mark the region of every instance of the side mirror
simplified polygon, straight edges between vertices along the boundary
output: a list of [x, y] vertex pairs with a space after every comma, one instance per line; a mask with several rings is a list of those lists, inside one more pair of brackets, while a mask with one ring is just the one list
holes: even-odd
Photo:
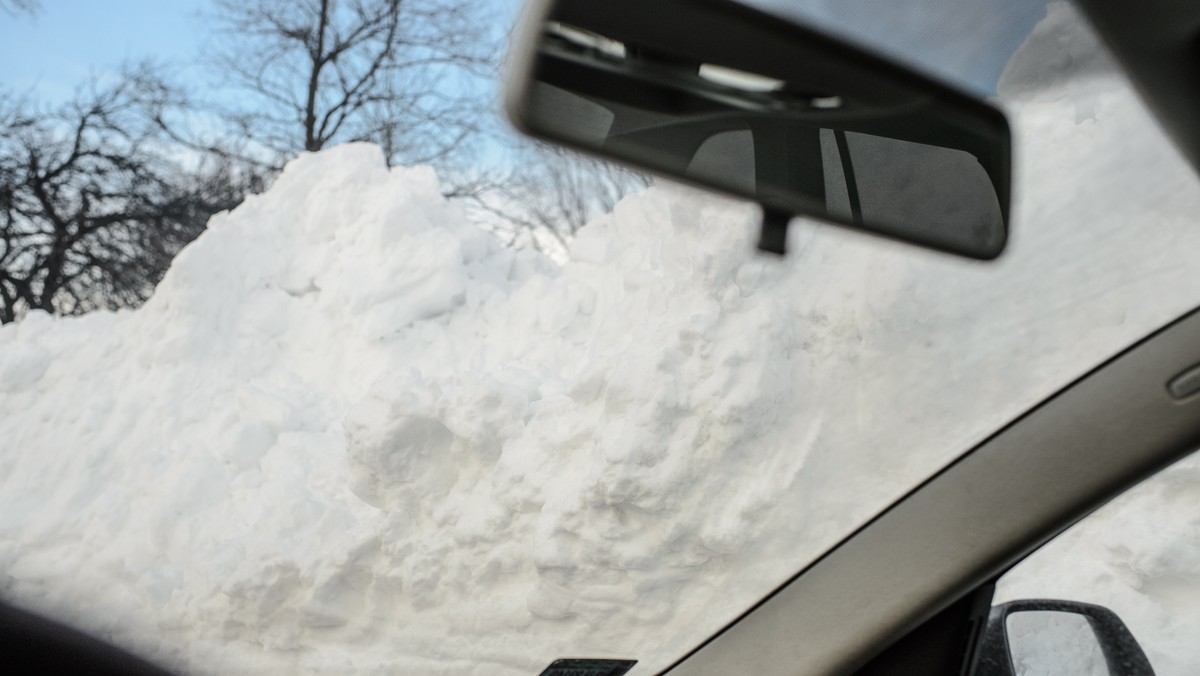
[[1154, 676], [1154, 671], [1140, 646], [1126, 626], [1112, 610], [1096, 605], [1069, 601], [1037, 599], [1016, 601], [993, 607], [990, 612], [972, 676], [1014, 676], [1027, 673], [1066, 674], [1106, 674], [1110, 676]]
[[1001, 254], [1007, 241], [1010, 181], [1010, 131], [1003, 113], [990, 105], [856, 47], [731, 0], [533, 0], [512, 51], [505, 105], [513, 124], [530, 135], [688, 183], [757, 202], [764, 208], [763, 250], [782, 253], [788, 219], [797, 213], [815, 216], [837, 224], [973, 258], [989, 259]]

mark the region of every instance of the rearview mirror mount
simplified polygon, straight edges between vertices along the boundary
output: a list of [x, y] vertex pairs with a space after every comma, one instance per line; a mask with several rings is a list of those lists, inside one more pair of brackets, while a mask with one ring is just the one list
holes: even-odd
[[532, 136], [727, 195], [753, 200], [764, 209], [760, 250], [782, 253], [791, 216], [804, 214], [863, 231], [977, 259], [995, 259], [1007, 243], [1010, 188], [1010, 132], [1005, 116], [993, 106], [847, 43], [730, 0], [534, 0], [510, 55], [505, 105], [512, 123]]

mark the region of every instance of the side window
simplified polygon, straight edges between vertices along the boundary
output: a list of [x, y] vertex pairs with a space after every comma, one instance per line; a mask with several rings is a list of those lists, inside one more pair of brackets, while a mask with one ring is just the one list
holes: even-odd
[[1089, 675], [1136, 676], [1182, 676], [1200, 674], [1200, 452], [1192, 455], [1149, 478], [1062, 533], [1004, 575], [997, 583], [994, 601], [975, 674], [979, 676]]

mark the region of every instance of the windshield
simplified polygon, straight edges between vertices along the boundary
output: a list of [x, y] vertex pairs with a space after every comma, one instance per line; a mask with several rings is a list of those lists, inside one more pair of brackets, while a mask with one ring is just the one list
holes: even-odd
[[[537, 674], [557, 657], [636, 658], [633, 674], [657, 674], [908, 490], [1058, 388], [1199, 303], [1197, 181], [1067, 2], [1023, 10], [984, 51], [940, 74], [994, 95], [1011, 119], [1016, 145], [1010, 249], [995, 263], [967, 262], [803, 220], [794, 223], [785, 260], [753, 254], [758, 214], [751, 206], [517, 143], [494, 117], [497, 54], [481, 47], [489, 31], [465, 28], [475, 4], [426, 1], [414, 23], [398, 23], [394, 2], [343, 3], [338, 25], [418, 26], [403, 57], [388, 55], [390, 94], [356, 98], [355, 84], [374, 51], [330, 58], [322, 79], [345, 97], [272, 86], [315, 59], [279, 62], [226, 48], [255, 44], [239, 26], [283, 5], [270, 2], [128, 5], [129, 12], [0, 1], [0, 58], [10, 66], [0, 78], [1, 284], [6, 305], [0, 332], [0, 597], [64, 620], [180, 672]], [[118, 65], [141, 56], [171, 58], [189, 85], [177, 90], [161, 72]], [[317, 44], [286, 14], [281, 44]], [[89, 47], [100, 33], [130, 42]], [[910, 59], [952, 63], [937, 50]], [[299, 13], [329, 4], [287, 3]], [[516, 7], [479, 4], [504, 17]]]
[[986, 0], [906, 0], [902, 2], [886, 3], [875, 0], [808, 0], [801, 2], [786, 0], [743, 0], [747, 4], [813, 26], [899, 60], [985, 96], [994, 95], [1010, 58], [1027, 39], [1036, 25], [1046, 17], [1047, 0], [1012, 0], [999, 4]]

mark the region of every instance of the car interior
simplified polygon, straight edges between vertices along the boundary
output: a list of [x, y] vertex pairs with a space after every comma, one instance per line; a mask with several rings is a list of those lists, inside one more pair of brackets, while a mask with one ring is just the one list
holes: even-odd
[[[505, 103], [515, 125], [540, 139], [756, 203], [764, 209], [759, 249], [781, 255], [790, 217], [803, 214], [904, 242], [982, 261], [1001, 256], [1009, 233], [1010, 139], [1003, 113], [986, 101], [809, 27], [800, 27], [728, 0], [621, 0], [622, 12], [592, 0], [540, 0], [533, 4], [513, 48]], [[993, 605], [996, 580], [1038, 548], [1139, 482], [1200, 447], [1200, 312], [1199, 308], [1140, 340], [1004, 426], [916, 487], [660, 673], [672, 676], [799, 676], [825, 674], [968, 676], [1016, 675], [1004, 627], [1011, 614], [1041, 610], [1077, 614], [1096, 632], [1110, 675], [1153, 675], [1153, 668], [1120, 618], [1107, 608], [1053, 599], [1028, 599]], [[1178, 149], [1200, 171], [1200, 4], [1166, 0], [1076, 0], [1079, 6]], [[959, 185], [975, 211], [930, 228], [908, 227], [925, 216], [888, 220], [905, 209], [900, 191], [870, 207], [869, 184], [886, 194], [886, 180], [869, 183], [866, 164], [902, 167], [907, 159], [855, 154], [854, 132], [909, 143], [972, 156], [977, 175]], [[156, 674], [166, 671], [77, 631], [14, 607], [0, 607], [0, 655], [31, 673]], [[620, 676], [635, 662], [568, 655], [548, 666], [542, 676]], [[719, 152], [725, 163], [696, 162], [704, 144], [721, 133], [756, 130], [747, 166], [732, 145]], [[656, 15], [724, 23], [724, 29], [697, 31], [686, 45], [652, 30]], [[567, 124], [561, 110], [583, 110], [556, 92], [603, 102], [611, 116], [598, 132], [587, 110]], [[800, 49], [817, 75], [777, 68], [779, 54]], [[698, 75], [701, 63], [719, 63], [734, 69], [730, 86]], [[814, 157], [840, 160], [834, 177], [803, 163]], [[789, 149], [773, 165], [765, 138], [784, 139], [773, 147]], [[807, 78], [807, 87], [786, 87], [778, 82]], [[954, 154], [946, 171], [961, 175]]]

